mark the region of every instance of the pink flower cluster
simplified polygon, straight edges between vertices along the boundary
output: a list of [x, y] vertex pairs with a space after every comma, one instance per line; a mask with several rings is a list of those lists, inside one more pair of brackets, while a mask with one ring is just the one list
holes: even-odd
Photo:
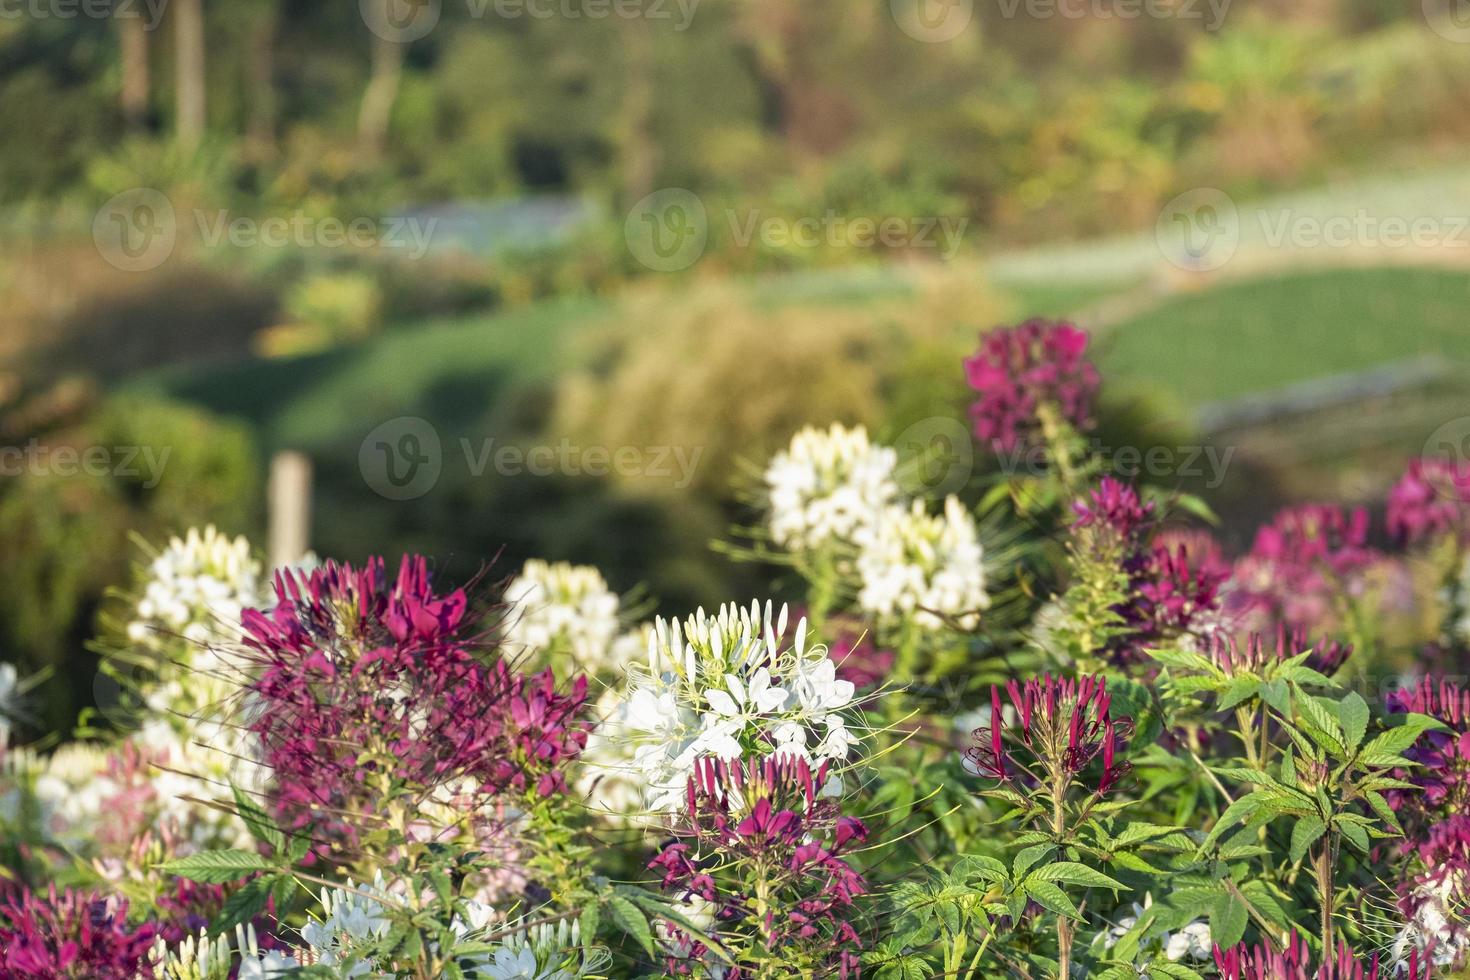
[[68, 890], [58, 892], [54, 885], [44, 897], [24, 889], [0, 899], [0, 962], [4, 976], [13, 980], [62, 980], [67, 977], [89, 980], [130, 980], [149, 975], [149, 953], [158, 931], [154, 925], [129, 926], [126, 901]]
[[1334, 505], [1311, 504], [1284, 509], [1268, 524], [1259, 529], [1250, 553], [1237, 563], [1226, 611], [1244, 618], [1254, 626], [1268, 628], [1281, 623], [1292, 629], [1317, 629], [1329, 618], [1335, 595], [1355, 596], [1363, 590], [1363, 574], [1383, 557], [1368, 545], [1368, 513], [1360, 508], [1349, 511]]
[[1273, 663], [1278, 663], [1310, 650], [1311, 654], [1305, 662], [1307, 666], [1329, 677], [1336, 673], [1353, 653], [1353, 645], [1326, 638], [1311, 641], [1302, 630], [1289, 630], [1279, 624], [1273, 642], [1261, 633], [1249, 633], [1242, 643], [1238, 638], [1214, 635], [1209, 646], [1209, 655], [1216, 665], [1229, 674], [1256, 672]]
[[[766, 940], [768, 951], [794, 949], [824, 965], [824, 976], [855, 974], [862, 942], [850, 919], [855, 899], [867, 890], [866, 882], [841, 855], [868, 836], [866, 827], [856, 819], [840, 816], [836, 803], [818, 793], [828, 774], [826, 763], [814, 773], [802, 758], [775, 756], [740, 763], [708, 758], [699, 761], [687, 789], [687, 822], [674, 830], [677, 842], [667, 845], [649, 866], [662, 873], [662, 887], [682, 900], [696, 897], [715, 905], [715, 920], [725, 929], [752, 923]], [[683, 976], [706, 950], [675, 929], [669, 930], [682, 949], [668, 961], [669, 973]], [[761, 882], [721, 877], [722, 868], [761, 868]], [[725, 975], [733, 980], [749, 976], [747, 968], [739, 967]]]
[[1410, 461], [1406, 472], [1390, 491], [1387, 503], [1387, 523], [1390, 534], [1400, 542], [1412, 544], [1450, 534], [1463, 538], [1470, 534], [1470, 463], [1441, 458], [1417, 458]]
[[[1335, 956], [1326, 958], [1316, 970], [1312, 969], [1310, 949], [1300, 935], [1293, 932], [1286, 948], [1278, 953], [1264, 944], [1253, 946], [1241, 944], [1227, 950], [1218, 946], [1214, 947], [1214, 959], [1222, 980], [1379, 980], [1380, 972], [1378, 957], [1374, 956], [1366, 963], [1341, 942]], [[1407, 972], [1395, 973], [1391, 970], [1383, 974], [1384, 979], [1394, 975], [1402, 980], [1430, 980], [1430, 959], [1415, 950], [1405, 964]]]
[[[1132, 766], [1116, 756], [1133, 731], [1129, 720], [1113, 721], [1105, 677], [1086, 675], [1074, 680], [1047, 675], [1019, 684], [1012, 679], [1006, 687], [1015, 721], [1007, 724], [999, 686], [992, 686], [990, 726], [976, 731], [976, 743], [966, 755], [979, 774], [1002, 781], [1018, 780], [1030, 786], [1042, 782], [1037, 768], [1058, 768], [1070, 777], [1082, 776], [1099, 756], [1103, 765], [1091, 788], [1100, 796], [1115, 788]], [[1024, 747], [1034, 761], [1029, 764], [1012, 747]]]
[[1062, 419], [1079, 431], [1090, 428], [1092, 406], [1100, 381], [1096, 367], [1084, 357], [1089, 341], [1087, 333], [1067, 323], [1033, 319], [1012, 328], [997, 328], [983, 335], [978, 353], [964, 361], [969, 385], [980, 394], [971, 409], [975, 436], [998, 453], [1034, 445], [1041, 426], [1037, 409], [1043, 404], [1052, 405]]
[[1085, 500], [1074, 501], [1075, 530], [1087, 529], [1112, 535], [1122, 548], [1121, 567], [1128, 577], [1127, 599], [1114, 609], [1128, 631], [1108, 644], [1114, 657], [1123, 663], [1142, 660], [1141, 649], [1189, 631], [1203, 615], [1216, 611], [1219, 593], [1230, 572], [1215, 541], [1203, 532], [1157, 530], [1152, 503], [1142, 503], [1134, 488], [1105, 476]]
[[243, 622], [259, 664], [250, 688], [258, 702], [250, 726], [263, 746], [264, 761], [275, 771], [276, 805], [292, 827], [329, 825], [350, 839], [352, 821], [340, 820], [343, 815], [375, 812], [386, 783], [422, 800], [442, 791], [464, 796], [466, 784], [479, 804], [506, 792], [533, 790], [544, 798], [565, 788], [564, 768], [586, 746], [587, 726], [578, 717], [586, 699], [586, 678], [579, 678], [567, 694], [558, 693], [550, 672], [529, 679], [509, 669], [503, 660], [483, 660], [468, 629], [464, 591], [437, 596], [431, 589], [425, 559], [404, 557], [396, 582], [389, 586], [380, 558], [359, 569], [331, 563], [305, 576], [280, 575], [276, 584], [278, 604], [269, 614], [248, 609]]

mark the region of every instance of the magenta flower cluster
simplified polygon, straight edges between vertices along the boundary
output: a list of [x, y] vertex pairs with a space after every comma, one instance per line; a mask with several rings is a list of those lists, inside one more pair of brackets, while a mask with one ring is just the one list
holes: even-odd
[[1121, 567], [1128, 577], [1127, 598], [1113, 609], [1127, 631], [1109, 642], [1110, 653], [1120, 662], [1140, 662], [1143, 648], [1189, 631], [1202, 617], [1218, 609], [1220, 591], [1230, 573], [1214, 541], [1201, 532], [1159, 531], [1153, 504], [1142, 502], [1133, 487], [1105, 476], [1084, 500], [1074, 501], [1075, 529], [1110, 535], [1122, 549]]
[[[862, 943], [852, 920], [855, 899], [868, 889], [865, 880], [842, 855], [868, 837], [862, 822], [839, 814], [837, 804], [818, 792], [829, 774], [825, 764], [814, 772], [804, 760], [790, 756], [774, 756], [742, 762], [707, 758], [700, 761], [688, 785], [686, 821], [674, 830], [675, 842], [668, 844], [649, 866], [662, 874], [662, 887], [681, 901], [696, 897], [713, 904], [722, 930], [752, 925], [765, 940], [768, 952], [799, 951], [803, 959], [821, 964], [823, 977], [856, 975]], [[707, 950], [673, 927], [670, 936], [680, 950], [667, 963], [670, 974], [685, 975]], [[750, 976], [748, 967], [738, 967], [725, 975], [734, 980]]]
[[1043, 404], [1052, 406], [1061, 419], [1080, 432], [1090, 427], [1092, 407], [1100, 381], [1096, 367], [1085, 357], [1089, 339], [1087, 333], [1067, 323], [1034, 319], [1014, 327], [994, 329], [982, 336], [979, 352], [964, 361], [968, 384], [980, 394], [970, 410], [976, 437], [998, 453], [1036, 445], [1041, 426], [1038, 410]]
[[1415, 785], [1417, 790], [1390, 789], [1387, 796], [1405, 828], [1408, 845], [1416, 849], [1425, 867], [1470, 870], [1470, 693], [1451, 681], [1425, 677], [1412, 687], [1393, 691], [1387, 698], [1388, 711], [1426, 714], [1444, 723], [1446, 729], [1426, 731], [1404, 755], [1419, 765], [1413, 770], [1396, 774], [1400, 778]]
[[1339, 943], [1335, 956], [1325, 957], [1318, 968], [1313, 968], [1310, 948], [1300, 935], [1293, 932], [1285, 949], [1276, 952], [1264, 943], [1254, 946], [1241, 944], [1229, 949], [1214, 947], [1214, 960], [1222, 980], [1376, 980], [1396, 977], [1400, 980], [1431, 980], [1430, 959], [1415, 950], [1403, 964], [1407, 972], [1389, 970], [1381, 973], [1377, 955], [1365, 961], [1343, 943]]
[[[976, 743], [966, 756], [979, 774], [1002, 781], [1017, 781], [1032, 787], [1043, 781], [1043, 771], [1059, 771], [1071, 777], [1085, 777], [1099, 757], [1102, 767], [1092, 776], [1091, 789], [1098, 795], [1108, 794], [1130, 772], [1131, 765], [1117, 756], [1133, 732], [1131, 722], [1111, 718], [1111, 698], [1106, 689], [1106, 677], [1086, 675], [1077, 679], [1057, 678], [1049, 674], [1019, 684], [1012, 679], [1007, 686], [1009, 705], [1003, 704], [999, 687], [992, 686], [990, 725], [975, 732]], [[1014, 720], [1006, 721], [1007, 706]]]
[[1470, 463], [1435, 457], [1412, 459], [1405, 473], [1389, 492], [1386, 515], [1389, 532], [1399, 542], [1413, 544], [1451, 534], [1463, 538], [1470, 535]]
[[124, 900], [69, 890], [57, 891], [54, 884], [44, 896], [23, 889], [0, 899], [0, 961], [4, 977], [17, 980], [129, 980], [151, 975], [148, 956], [158, 931], [154, 925], [130, 926], [127, 920], [127, 904]]
[[565, 788], [564, 767], [584, 749], [588, 728], [578, 717], [586, 700], [586, 678], [579, 678], [567, 694], [557, 690], [550, 672], [529, 679], [509, 669], [503, 660], [483, 658], [472, 633], [464, 591], [434, 594], [423, 557], [404, 557], [396, 581], [389, 585], [381, 558], [359, 568], [331, 563], [306, 575], [277, 577], [277, 606], [269, 613], [247, 610], [243, 622], [259, 668], [250, 686], [256, 702], [250, 727], [261, 741], [265, 762], [276, 772], [276, 805], [292, 828], [330, 826], [346, 836], [362, 821], [337, 819], [344, 815], [376, 812], [385, 783], [421, 800], [451, 786], [461, 798], [467, 783], [479, 803], [509, 791], [533, 791], [544, 798]]
[[1368, 543], [1369, 524], [1367, 511], [1359, 508], [1348, 511], [1334, 505], [1311, 504], [1284, 509], [1257, 532], [1251, 551], [1237, 563], [1226, 612], [1242, 617], [1255, 627], [1272, 627], [1281, 623], [1292, 629], [1314, 629], [1329, 620], [1335, 596], [1354, 597], [1362, 591], [1362, 574], [1382, 558]]
[[1310, 655], [1305, 662], [1307, 666], [1329, 677], [1341, 669], [1353, 652], [1353, 645], [1325, 637], [1313, 641], [1302, 630], [1289, 630], [1279, 623], [1274, 637], [1256, 632], [1248, 633], [1243, 640], [1232, 636], [1212, 635], [1208, 649], [1209, 655], [1215, 664], [1228, 674], [1256, 673], [1273, 664], [1281, 662], [1310, 651]]

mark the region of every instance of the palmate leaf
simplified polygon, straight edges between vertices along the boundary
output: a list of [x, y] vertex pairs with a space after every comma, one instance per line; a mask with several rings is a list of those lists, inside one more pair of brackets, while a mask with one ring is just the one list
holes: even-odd
[[1116, 890], [1125, 890], [1126, 886], [1107, 875], [1079, 863], [1068, 861], [1059, 861], [1037, 869], [1028, 876], [1027, 883], [1034, 881], [1060, 882], [1088, 887], [1098, 887]]
[[1243, 936], [1248, 920], [1248, 912], [1246, 906], [1238, 897], [1227, 893], [1215, 901], [1210, 910], [1209, 919], [1212, 940], [1220, 946], [1228, 948], [1238, 943]]
[[1359, 747], [1366, 732], [1370, 716], [1369, 707], [1362, 697], [1355, 692], [1351, 692], [1338, 703], [1338, 717], [1343, 734], [1346, 749], [1351, 752]]
[[650, 957], [657, 953], [652, 933], [646, 916], [631, 900], [621, 895], [608, 896], [607, 902], [613, 921], [627, 934], [634, 938]]
[[1308, 816], [1298, 820], [1294, 826], [1291, 838], [1289, 851], [1290, 859], [1293, 863], [1301, 861], [1312, 844], [1316, 842], [1326, 831], [1326, 825], [1319, 816]]
[[1024, 884], [1024, 894], [1043, 908], [1055, 914], [1075, 919], [1080, 918], [1080, 914], [1072, 901], [1060, 887], [1047, 881], [1029, 880]]
[[209, 931], [210, 936], [218, 936], [234, 930], [236, 926], [246, 924], [265, 911], [273, 889], [277, 882], [277, 878], [265, 877], [250, 882], [227, 898], [218, 919], [211, 923]]
[[237, 786], [232, 783], [230, 786], [235, 803], [237, 813], [247, 826], [256, 839], [270, 845], [274, 854], [279, 854], [285, 850], [285, 840], [282, 832], [264, 809], [253, 801]]
[[165, 863], [159, 867], [164, 872], [198, 882], [213, 884], [222, 884], [240, 880], [252, 873], [276, 870], [275, 865], [259, 855], [248, 851], [231, 849], [204, 851]]

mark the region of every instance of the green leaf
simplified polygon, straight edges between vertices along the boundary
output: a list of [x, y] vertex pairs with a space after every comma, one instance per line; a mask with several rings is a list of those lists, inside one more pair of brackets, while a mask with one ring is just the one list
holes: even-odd
[[167, 873], [202, 883], [222, 884], [239, 880], [255, 872], [275, 870], [275, 866], [266, 859], [257, 854], [241, 850], [213, 850], [201, 852], [165, 863], [159, 867]]
[[1060, 861], [1039, 868], [1028, 877], [1027, 881], [1041, 881], [1060, 882], [1088, 887], [1096, 887], [1123, 890], [1126, 886], [1107, 875], [1079, 863], [1067, 861]]
[[642, 911], [627, 898], [620, 895], [613, 895], [608, 898], [608, 905], [614, 921], [623, 931], [634, 938], [650, 957], [656, 954], [654, 940], [647, 918]]
[[211, 936], [218, 936], [233, 930], [238, 925], [246, 924], [265, 910], [273, 887], [276, 882], [274, 878], [261, 878], [250, 882], [227, 898], [222, 908], [219, 918], [212, 923], [209, 931]]
[[1217, 674], [1215, 666], [1211, 661], [1196, 652], [1178, 649], [1163, 648], [1161, 649], [1147, 649], [1143, 651], [1151, 658], [1162, 665], [1208, 674]]
[[1054, 846], [1048, 843], [1034, 845], [1023, 849], [1016, 856], [1013, 862], [1012, 872], [1013, 878], [1022, 879], [1028, 871], [1054, 850]]
[[1342, 730], [1346, 749], [1351, 752], [1359, 747], [1366, 732], [1370, 714], [1369, 706], [1359, 694], [1351, 692], [1338, 703], [1338, 715]]
[[1367, 854], [1370, 847], [1370, 841], [1366, 830], [1357, 823], [1344, 821], [1336, 824], [1338, 830], [1343, 838], [1355, 847], [1360, 853]]
[[1222, 695], [1217, 705], [1217, 711], [1228, 711], [1257, 694], [1261, 686], [1260, 679], [1249, 676], [1241, 676], [1233, 679]]
[[1260, 694], [1263, 701], [1282, 715], [1288, 715], [1290, 711], [1290, 690], [1288, 685], [1283, 679], [1276, 679], [1261, 685]]
[[1198, 849], [1203, 851], [1215, 842], [1225, 832], [1242, 820], [1254, 813], [1261, 806], [1261, 800], [1256, 792], [1239, 798], [1227, 807]]
[[1364, 794], [1374, 812], [1400, 836], [1404, 833], [1403, 829], [1396, 815], [1383, 796], [1379, 792], [1370, 791]]
[[1025, 894], [1046, 910], [1058, 915], [1076, 919], [1080, 917], [1076, 906], [1063, 890], [1056, 885], [1046, 881], [1028, 880], [1024, 885]]
[[1320, 817], [1314, 816], [1300, 818], [1294, 826], [1290, 843], [1290, 859], [1293, 863], [1301, 861], [1311, 846], [1322, 836], [1326, 829], [1326, 825]]
[[1137, 854], [1125, 851], [1114, 852], [1109, 859], [1110, 864], [1123, 869], [1150, 875], [1160, 875], [1164, 872], [1150, 864]]
[[234, 798], [237, 813], [246, 824], [255, 838], [271, 846], [273, 853], [280, 854], [285, 848], [284, 836], [266, 811], [247, 796], [241, 788], [231, 783], [230, 787]]
[[1209, 915], [1210, 931], [1213, 942], [1222, 947], [1228, 948], [1239, 943], [1244, 934], [1248, 919], [1247, 907], [1235, 896], [1227, 893], [1219, 898], [1212, 906]]

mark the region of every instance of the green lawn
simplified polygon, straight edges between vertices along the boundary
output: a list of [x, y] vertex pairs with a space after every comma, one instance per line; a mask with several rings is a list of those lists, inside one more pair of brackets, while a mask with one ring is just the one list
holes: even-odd
[[1278, 278], [1237, 282], [1178, 297], [1110, 329], [1099, 345], [1100, 366], [1111, 383], [1142, 382], [1165, 388], [1185, 404], [1193, 406], [1275, 389], [1303, 380], [1364, 370], [1426, 354], [1438, 354], [1455, 363], [1470, 364], [1470, 273], [1431, 268], [1382, 268], [1302, 272]]

